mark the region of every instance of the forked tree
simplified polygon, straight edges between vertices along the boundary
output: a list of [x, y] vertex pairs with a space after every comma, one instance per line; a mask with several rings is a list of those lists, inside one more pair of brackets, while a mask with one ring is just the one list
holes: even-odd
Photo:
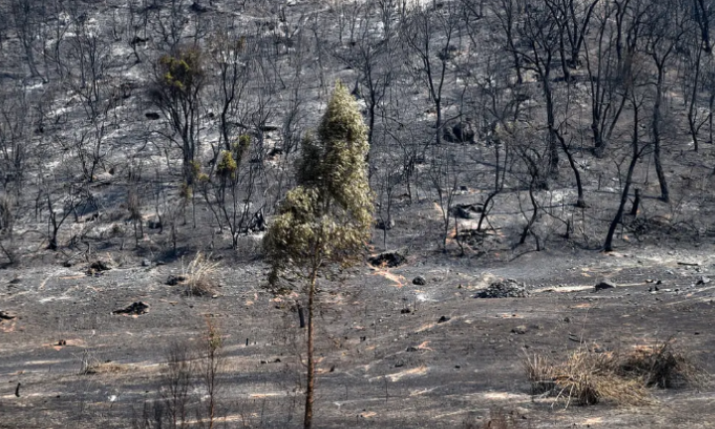
[[368, 180], [366, 158], [368, 151], [367, 130], [357, 104], [344, 85], [338, 81], [315, 138], [308, 136], [303, 140], [301, 157], [296, 164], [296, 187], [287, 193], [265, 236], [263, 244], [272, 267], [269, 281], [273, 288], [278, 287], [282, 275], [288, 271], [304, 280], [303, 294], [308, 298], [307, 349], [307, 382], [304, 421], [304, 428], [309, 429], [312, 423], [315, 382], [314, 338], [315, 334], [314, 311], [316, 304], [316, 286], [319, 273], [327, 277], [337, 268], [344, 268], [359, 262], [373, 222], [373, 199]]

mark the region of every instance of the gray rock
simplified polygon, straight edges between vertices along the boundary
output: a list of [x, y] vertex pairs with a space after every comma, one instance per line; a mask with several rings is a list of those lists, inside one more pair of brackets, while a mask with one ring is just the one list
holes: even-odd
[[186, 276], [182, 275], [169, 275], [166, 284], [172, 286], [178, 285], [187, 281], [188, 280]]
[[90, 265], [88, 271], [90, 273], [97, 273], [111, 270], [112, 268], [108, 262], [101, 260], [97, 260]]
[[471, 214], [469, 210], [460, 205], [459, 205], [452, 208], [452, 212], [455, 217], [459, 219], [471, 219]]
[[140, 315], [145, 314], [149, 311], [149, 306], [143, 302], [139, 301], [133, 303], [127, 307], [113, 311], [112, 314]]
[[707, 277], [705, 276], [701, 276], [696, 283], [696, 285], [705, 285], [709, 283], [710, 283], [711, 280]]
[[280, 128], [281, 127], [277, 124], [271, 124], [267, 123], [260, 126], [261, 131], [263, 132], [267, 132], [278, 131]]
[[527, 333], [528, 331], [528, 327], [524, 325], [520, 325], [512, 329], [511, 332], [513, 333], [522, 335]]
[[143, 258], [141, 264], [144, 267], [150, 267], [151, 265], [151, 261], [147, 260], [149, 259]]
[[595, 291], [597, 291], [616, 288], [617, 287], [616, 283], [612, 281], [609, 279], [605, 279], [595, 285]]
[[407, 258], [408, 250], [406, 247], [400, 249], [391, 251], [384, 252], [368, 259], [369, 263], [374, 266], [379, 267], [393, 268], [401, 265], [405, 263]]
[[418, 276], [414, 278], [412, 282], [413, 284], [421, 286], [426, 285], [426, 279], [422, 276]]
[[209, 10], [206, 6], [201, 4], [197, 1], [194, 1], [190, 7], [190, 8], [193, 12], [201, 14], [206, 12]]
[[483, 207], [475, 204], [458, 204], [450, 208], [450, 209], [453, 216], [459, 219], [472, 219], [474, 214], [482, 213]]
[[394, 220], [390, 219], [389, 221], [379, 220], [376, 221], [376, 228], [382, 230], [390, 230], [394, 228], [395, 224]]
[[445, 126], [443, 133], [443, 137], [445, 141], [453, 143], [474, 143], [476, 133], [470, 124], [466, 123], [458, 123], [451, 127]]
[[529, 295], [524, 285], [520, 284], [512, 279], [503, 280], [503, 279], [494, 282], [486, 289], [476, 294], [475, 298], [523, 298]]
[[11, 320], [16, 318], [17, 316], [18, 315], [14, 312], [10, 311], [5, 310], [7, 311], [0, 310], [0, 320]]

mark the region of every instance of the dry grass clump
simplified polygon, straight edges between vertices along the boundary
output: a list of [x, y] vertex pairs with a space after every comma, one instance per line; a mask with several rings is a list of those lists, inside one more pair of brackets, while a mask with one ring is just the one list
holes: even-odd
[[554, 383], [557, 391], [557, 397], [563, 397], [567, 399], [567, 405], [572, 401], [579, 405], [592, 405], [604, 401], [627, 405], [642, 405], [650, 401], [650, 396], [646, 388], [639, 380], [622, 377], [618, 374], [618, 356], [612, 353], [598, 353], [582, 348], [571, 353], [564, 363], [556, 367]]
[[678, 388], [687, 386], [702, 387], [707, 381], [707, 376], [682, 349], [678, 349], [675, 344], [675, 340], [672, 338], [664, 342], [646, 346], [635, 347], [633, 351], [624, 356], [619, 363], [618, 372], [622, 377], [640, 379], [648, 387], [654, 386], [665, 389]]
[[623, 405], [642, 405], [653, 401], [647, 387], [675, 388], [688, 385], [698, 387], [705, 383], [705, 375], [682, 350], [676, 350], [673, 339], [649, 346], [637, 347], [625, 353], [607, 352], [597, 352], [592, 348], [583, 347], [571, 352], [564, 362], [556, 364], [539, 354], [527, 355], [525, 359], [525, 366], [528, 378], [531, 383], [532, 394], [544, 394], [567, 400], [567, 404], [590, 405], [605, 401]]
[[552, 392], [556, 387], [555, 381], [556, 377], [556, 371], [553, 365], [548, 359], [541, 355], [537, 354], [530, 355], [526, 354], [524, 362], [528, 380], [531, 382], [531, 394], [536, 395]]
[[527, 356], [525, 362], [528, 378], [531, 383], [532, 394], [542, 394], [554, 396], [567, 401], [567, 406], [573, 403], [580, 405], [592, 405], [604, 400], [609, 400], [620, 403], [638, 403], [648, 396], [643, 386], [637, 383], [633, 384], [625, 380], [620, 380], [614, 373], [613, 368], [612, 355], [593, 353], [584, 348], [572, 352], [563, 363], [555, 364], [546, 358], [539, 355]]
[[216, 293], [216, 284], [214, 278], [220, 264], [212, 261], [206, 256], [199, 251], [192, 261], [185, 267], [181, 284], [186, 287], [185, 294], [191, 296], [214, 296]]

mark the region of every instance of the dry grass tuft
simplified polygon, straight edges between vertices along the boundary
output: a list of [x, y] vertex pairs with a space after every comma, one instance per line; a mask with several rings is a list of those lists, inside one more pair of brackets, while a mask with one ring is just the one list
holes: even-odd
[[531, 393], [537, 395], [553, 391], [556, 387], [554, 381], [556, 377], [553, 364], [543, 356], [536, 354], [531, 355], [525, 354], [525, 362], [524, 362], [528, 380], [531, 382]]
[[547, 359], [539, 355], [527, 356], [525, 363], [528, 378], [531, 383], [532, 394], [544, 394], [555, 396], [559, 399], [565, 399], [567, 408], [572, 402], [578, 405], [592, 405], [604, 401], [612, 402], [625, 405], [641, 405], [649, 402], [650, 396], [643, 384], [637, 381], [621, 377], [614, 371], [617, 367], [614, 355], [609, 353], [595, 353], [583, 347], [569, 354], [564, 363], [554, 364]]
[[641, 382], [619, 376], [616, 370], [618, 357], [611, 353], [598, 353], [584, 349], [580, 349], [570, 354], [566, 361], [555, 369], [556, 376], [554, 381], [557, 397], [563, 397], [567, 399], [567, 404], [572, 401], [579, 405], [592, 405], [604, 401], [625, 405], [643, 405], [650, 402], [650, 394]]
[[184, 281], [181, 283], [186, 287], [185, 294], [192, 296], [214, 296], [216, 293], [216, 284], [214, 278], [216, 272], [221, 264], [212, 261], [199, 251], [192, 261], [185, 267], [183, 275]]
[[532, 394], [548, 394], [567, 401], [567, 407], [572, 403], [580, 405], [591, 405], [604, 401], [625, 405], [643, 405], [654, 401], [647, 388], [654, 386], [665, 388], [681, 387], [686, 385], [699, 387], [705, 384], [706, 376], [682, 350], [677, 350], [674, 346], [675, 342], [671, 339], [663, 343], [656, 343], [652, 346], [638, 347], [628, 353], [604, 352], [596, 352], [597, 347], [589, 348], [584, 346], [570, 353], [564, 362], [557, 364], [552, 363], [549, 359], [537, 354], [526, 356], [524, 363], [528, 379], [531, 383]]
[[637, 347], [632, 351], [624, 356], [619, 363], [618, 373], [623, 377], [639, 379], [648, 387], [656, 386], [665, 389], [678, 388], [688, 386], [701, 387], [708, 381], [705, 372], [694, 363], [691, 357], [686, 354], [682, 349], [677, 349], [675, 340], [672, 338], [664, 342], [657, 342], [653, 345]]

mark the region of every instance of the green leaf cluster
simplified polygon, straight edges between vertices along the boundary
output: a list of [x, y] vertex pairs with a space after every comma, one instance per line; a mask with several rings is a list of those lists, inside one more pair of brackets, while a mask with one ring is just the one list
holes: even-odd
[[239, 139], [237, 143], [234, 143], [232, 148], [234, 156], [238, 164], [240, 164], [245, 154], [248, 150], [250, 146], [251, 142], [251, 137], [247, 134], [239, 135]]
[[203, 76], [203, 71], [201, 65], [201, 51], [197, 48], [190, 48], [178, 51], [175, 55], [163, 55], [159, 60], [159, 65], [161, 72], [161, 84], [172, 90], [183, 93], [187, 93], [196, 88], [200, 80]]
[[365, 243], [370, 237], [370, 232], [373, 221], [373, 196], [368, 182], [366, 157], [368, 152], [367, 131], [357, 103], [344, 85], [338, 81], [317, 133], [317, 138], [308, 135], [302, 142], [302, 155], [296, 164], [297, 186], [288, 192], [279, 209], [278, 215], [274, 218], [264, 239], [264, 248], [273, 268], [270, 280], [274, 285], [284, 270], [293, 269], [301, 272], [317, 270], [329, 265], [349, 266], [360, 261]]
[[238, 166], [236, 161], [233, 155], [230, 151], [226, 150], [222, 151], [220, 159], [216, 172], [219, 177], [223, 179], [233, 179], [236, 177], [236, 173]]

